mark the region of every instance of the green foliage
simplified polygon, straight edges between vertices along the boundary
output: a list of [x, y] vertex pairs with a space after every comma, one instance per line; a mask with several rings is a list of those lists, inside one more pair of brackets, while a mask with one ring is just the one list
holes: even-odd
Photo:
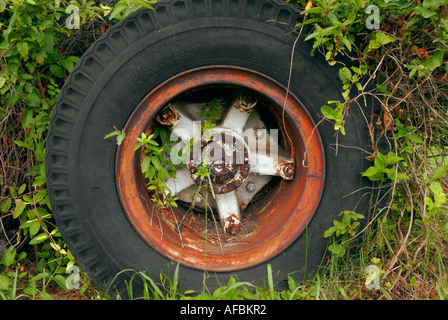
[[[24, 161], [21, 168], [27, 169], [23, 177], [18, 176], [19, 186], [14, 182], [8, 186], [1, 181], [2, 190], [0, 205], [1, 218], [10, 216], [19, 223], [18, 240], [25, 240], [27, 245], [35, 246], [32, 258], [25, 251], [19, 252], [19, 241], [6, 249], [0, 264], [5, 268], [0, 277], [0, 299], [18, 299], [15, 287], [19, 279], [25, 278], [29, 281], [21, 298], [50, 298], [45, 288], [51, 283], [56, 283], [64, 288], [67, 277], [66, 269], [76, 263], [62, 239], [58, 229], [54, 223], [45, 183], [45, 139], [50, 117], [51, 110], [57, 99], [64, 80], [72, 70], [79, 58], [63, 51], [62, 43], [77, 31], [66, 28], [66, 20], [74, 7], [79, 8], [81, 26], [92, 19], [101, 20], [108, 12], [106, 7], [95, 7], [94, 2], [74, 1], [68, 3], [56, 0], [14, 0], [8, 1], [0, 0], [0, 87], [0, 117], [4, 120], [0, 129], [4, 139], [10, 139], [26, 155], [26, 159], [20, 158], [19, 152], [12, 152], [8, 160]], [[34, 260], [36, 276], [24, 271], [17, 273], [24, 266], [20, 265], [25, 258]], [[42, 288], [36, 283], [43, 282]], [[28, 248], [21, 245], [21, 250]], [[13, 135], [16, 131], [21, 133]]]
[[345, 120], [343, 120], [344, 112], [345, 109], [344, 104], [338, 101], [328, 101], [328, 103], [332, 104], [336, 104], [336, 109], [332, 109], [331, 107], [327, 106], [326, 105], [321, 108], [321, 112], [324, 117], [328, 119], [333, 120], [335, 121], [334, 125], [334, 129], [336, 130], [340, 130], [340, 131], [344, 136], [345, 134], [345, 127], [344, 129]]
[[[374, 165], [370, 167], [364, 172], [362, 172], [362, 176], [369, 178], [372, 181], [381, 182], [385, 182], [387, 178], [394, 181], [398, 181], [404, 179], [411, 179], [406, 174], [401, 172], [397, 172], [399, 167], [398, 166], [399, 163], [404, 160], [404, 158], [397, 156], [394, 152], [390, 151], [387, 155], [383, 155], [382, 153], [378, 151], [374, 159]], [[389, 167], [395, 165], [395, 167]]]
[[[434, 34], [434, 42], [438, 46], [423, 58], [418, 56], [409, 64], [404, 65], [410, 70], [409, 76], [413, 77], [416, 73], [421, 77], [431, 77], [437, 70], [446, 69], [446, 64], [444, 60], [447, 51], [446, 42], [448, 38], [448, 20], [445, 15], [446, 0], [427, 0], [417, 3], [406, 0], [390, 1], [354, 1], [318, 0], [313, 2], [312, 6], [302, 12], [306, 19], [301, 25], [312, 25], [313, 29], [304, 40], [313, 42], [313, 52], [318, 49], [323, 53], [330, 65], [336, 65], [338, 56], [352, 56], [355, 52], [358, 66], [341, 66], [339, 74], [343, 85], [343, 93], [344, 103], [340, 102], [335, 111], [331, 111], [329, 107], [325, 106], [321, 110], [324, 117], [335, 122], [335, 130], [339, 130], [345, 135], [343, 118], [347, 115], [341, 113], [342, 109], [340, 105], [346, 105], [354, 99], [349, 97], [353, 87], [360, 92], [364, 92], [364, 85], [360, 82], [369, 73], [374, 73], [377, 65], [369, 63], [372, 56], [396, 43], [398, 37], [381, 30], [369, 30], [366, 23], [370, 13], [366, 9], [371, 5], [377, 6], [379, 13], [379, 26], [383, 25], [388, 14], [387, 20], [405, 21], [400, 41], [404, 43], [420, 43], [414, 39], [416, 35], [421, 36], [420, 31], [424, 29], [430, 29]], [[299, 6], [305, 7], [306, 1], [297, 1]], [[414, 44], [415, 50], [419, 47]], [[332, 101], [327, 103], [337, 103]]]
[[[124, 270], [117, 275], [118, 276], [123, 273], [132, 273], [130, 280], [126, 282], [128, 298], [136, 300], [171, 300], [175, 299], [182, 300], [317, 300], [326, 298], [324, 291], [324, 285], [320, 275], [318, 274], [306, 284], [299, 282], [292, 276], [288, 276], [288, 289], [280, 291], [276, 288], [276, 284], [273, 280], [274, 271], [269, 263], [267, 266], [267, 274], [264, 281], [258, 285], [243, 281], [238, 281], [237, 277], [231, 276], [226, 284], [222, 284], [211, 293], [205, 285], [201, 293], [194, 290], [179, 291], [179, 265], [177, 265], [173, 275], [161, 273], [157, 283], [155, 277], [149, 276], [146, 271]], [[133, 292], [134, 281], [141, 281], [143, 284], [143, 291], [142, 296], [135, 296]], [[114, 284], [112, 282], [106, 293], [113, 296]], [[121, 299], [125, 298], [116, 293], [114, 298]]]
[[116, 129], [112, 132], [106, 135], [105, 135], [104, 139], [107, 139], [115, 136], [117, 140], [117, 145], [121, 145], [125, 137], [125, 133], [124, 130], [119, 131], [119, 130], [115, 128]]
[[148, 0], [150, 1], [144, 0], [119, 0], [114, 6], [114, 7], [110, 14], [109, 19], [121, 20], [133, 13], [143, 8], [154, 9], [151, 5], [157, 2], [157, 0]]
[[[59, 22], [64, 16], [64, 11], [56, 1], [40, 1], [38, 6], [34, 1], [22, 1], [16, 0], [0, 6], [3, 12], [0, 21], [0, 29], [3, 34], [0, 49], [2, 60], [2, 70], [0, 74], [1, 105], [5, 107], [0, 109], [0, 114], [7, 117], [10, 108], [19, 108], [21, 117], [20, 124], [25, 134], [21, 140], [13, 140], [17, 146], [32, 151], [34, 164], [27, 174], [32, 180], [32, 190], [24, 183], [18, 187], [14, 184], [8, 188], [10, 197], [2, 201], [1, 210], [4, 213], [12, 212], [12, 217], [20, 221], [20, 231], [23, 237], [29, 237], [29, 244], [41, 246], [36, 252], [38, 273], [45, 268], [54, 274], [63, 274], [66, 268], [61, 266], [69, 261], [67, 254], [58, 229], [54, 226], [47, 192], [44, 188], [45, 181], [44, 152], [45, 135], [49, 121], [51, 108], [54, 104], [59, 93], [60, 82], [72, 69], [79, 57], [65, 56], [58, 51], [58, 44], [67, 32]], [[13, 268], [26, 256], [25, 252], [17, 253], [15, 247], [9, 247], [3, 259], [3, 265], [7, 268]], [[7, 297], [15, 298], [10, 291]], [[24, 277], [25, 273], [20, 273], [19, 278]], [[44, 294], [39, 295], [43, 298]]]
[[[173, 164], [171, 158], [168, 156], [171, 151], [171, 147], [169, 139], [169, 131], [167, 127], [155, 126], [153, 129], [153, 133], [148, 136], [143, 132], [140, 138], [137, 138], [137, 144], [134, 150], [135, 151], [143, 147], [144, 151], [144, 155], [142, 163], [142, 172], [147, 180], [147, 187], [150, 192], [154, 194], [151, 199], [153, 202], [162, 207], [169, 206], [177, 207], [176, 201], [178, 198], [173, 197], [170, 190], [166, 187], [165, 183], [168, 178], [176, 178], [177, 165]], [[160, 142], [155, 140], [160, 137]]]
[[443, 210], [444, 210], [442, 206], [447, 202], [447, 195], [444, 193], [442, 188], [439, 182], [431, 182], [429, 188], [432, 193], [433, 198], [426, 196], [424, 198], [424, 202], [427, 206], [427, 210], [425, 213], [426, 217], [430, 218]]
[[333, 220], [333, 226], [326, 230], [323, 237], [328, 237], [335, 236], [341, 239], [341, 244], [334, 243], [330, 245], [328, 249], [333, 253], [335, 257], [340, 257], [344, 255], [349, 247], [349, 241], [355, 236], [357, 228], [359, 227], [360, 223], [358, 220], [364, 218], [364, 216], [353, 211], [344, 210], [346, 211], [341, 212], [340, 216], [342, 215], [342, 221]]
[[218, 109], [217, 108], [217, 99], [215, 98], [209, 102], [207, 107], [203, 110], [198, 112], [197, 115], [205, 118], [201, 127], [201, 133], [207, 132], [209, 130], [213, 129], [216, 125], [216, 120], [220, 120], [221, 119], [221, 115]]
[[[147, 135], [143, 131], [138, 139], [137, 137], [137, 143], [134, 149], [135, 153], [138, 149], [143, 149], [143, 158], [141, 166], [141, 170], [147, 181], [147, 189], [152, 195], [151, 200], [161, 207], [177, 207], [176, 201], [178, 198], [172, 196], [165, 183], [168, 178], [176, 179], [176, 173], [177, 167], [169, 156], [172, 149], [172, 145], [169, 138], [170, 132], [168, 128], [156, 125], [154, 125], [152, 134]], [[125, 131], [116, 130], [106, 135], [104, 139], [116, 137], [119, 146], [125, 138]], [[181, 162], [178, 166], [185, 167]]]

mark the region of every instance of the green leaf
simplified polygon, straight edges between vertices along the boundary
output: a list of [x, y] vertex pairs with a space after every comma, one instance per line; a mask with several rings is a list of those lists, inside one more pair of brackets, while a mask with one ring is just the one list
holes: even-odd
[[7, 275], [1, 274], [0, 275], [0, 290], [9, 290], [12, 285], [11, 279], [6, 276]]
[[341, 41], [342, 39], [342, 41], [349, 51], [350, 53], [352, 49], [351, 45], [351, 42], [346, 37], [342, 37]]
[[217, 107], [211, 107], [210, 110], [210, 118], [214, 119], [219, 120], [221, 119], [221, 115], [219, 111], [215, 108]]
[[18, 53], [24, 58], [27, 58], [29, 53], [29, 47], [28, 43], [24, 42], [20, 42], [16, 45]]
[[386, 156], [386, 162], [388, 165], [392, 165], [397, 163], [398, 162], [402, 160], [404, 160], [405, 159], [401, 157], [396, 155], [395, 154], [394, 152], [390, 151]]
[[112, 12], [109, 17], [109, 20], [112, 20], [115, 16], [119, 14], [123, 11], [129, 7], [125, 4], [120, 4], [116, 6], [115, 6], [113, 11]]
[[[22, 122], [22, 127], [25, 129], [35, 122], [34, 116], [34, 112], [33, 108], [26, 108], [23, 113]], [[37, 103], [38, 105], [40, 104], [40, 100], [38, 97], [38, 101]], [[34, 103], [33, 101], [30, 105]]]
[[156, 168], [157, 170], [161, 170], [162, 166], [158, 157], [156, 156], [152, 156], [151, 159], [151, 161]]
[[336, 257], [340, 257], [344, 255], [345, 253], [345, 248], [340, 245], [336, 244], [333, 244], [329, 246], [330, 253], [331, 251]]
[[26, 184], [24, 183], [19, 187], [18, 192], [19, 196], [20, 195], [24, 192], [26, 188]]
[[330, 107], [326, 106], [323, 106], [321, 109], [321, 113], [323, 114], [325, 118], [329, 119], [334, 120], [337, 118], [337, 114], [335, 110]]
[[6, 1], [4, 0], [0, 0], [0, 13], [4, 11], [6, 8]]
[[432, 16], [437, 14], [437, 13], [427, 8], [421, 6], [417, 6], [414, 10], [415, 14], [417, 14], [423, 16], [424, 18], [428, 18], [432, 17]]
[[62, 78], [66, 77], [65, 76], [65, 73], [63, 68], [57, 65], [53, 64], [50, 67], [50, 72], [57, 77]]
[[387, 35], [381, 32], [377, 32], [373, 34], [371, 39], [368, 45], [365, 49], [364, 52], [365, 54], [373, 50], [380, 48], [380, 47], [397, 40], [394, 37]]
[[434, 206], [434, 203], [431, 198], [427, 197], [424, 197], [424, 203], [429, 206], [430, 211]]
[[326, 238], [332, 236], [336, 230], [336, 228], [335, 227], [331, 227], [324, 232], [324, 237]]
[[46, 292], [41, 292], [39, 296], [40, 299], [45, 300], [53, 300], [53, 297], [49, 294]]
[[373, 177], [379, 172], [377, 167], [373, 166], [372, 166], [370, 167], [366, 170], [366, 171], [362, 173], [362, 176], [369, 177], [369, 178]]
[[378, 171], [383, 171], [383, 170], [385, 167], [385, 161], [384, 156], [383, 156], [379, 153], [377, 153], [376, 157], [374, 159], [374, 164]]
[[440, 179], [448, 170], [448, 164], [444, 166], [438, 168], [434, 174], [433, 179], [436, 180]]
[[410, 134], [410, 139], [414, 142], [418, 144], [422, 144], [423, 142], [422, 138], [417, 135], [417, 134], [413, 132], [413, 133]]
[[66, 281], [66, 279], [61, 275], [56, 275], [53, 279], [59, 286], [65, 290], [67, 290]]
[[43, 64], [44, 63], [46, 58], [48, 57], [47, 53], [43, 50], [42, 50], [37, 53], [35, 58], [36, 60], [39, 64]]
[[324, 8], [320, 7], [312, 7], [312, 8], [305, 10], [301, 12], [302, 15], [309, 14], [314, 14], [312, 13], [321, 14], [324, 12]]
[[342, 68], [340, 69], [339, 70], [339, 76], [343, 83], [346, 83], [347, 81], [347, 79], [344, 73]]
[[[111, 137], [116, 136], [117, 144], [117, 145], [121, 145], [125, 137], [125, 133], [124, 130], [120, 131], [118, 130], [116, 130], [112, 132], [106, 135], [105, 135], [104, 139], [107, 139]], [[135, 149], [134, 147], [134, 151], [136, 151], [138, 149], [137, 146], [140, 147], [140, 145], [137, 145]]]
[[18, 254], [17, 257], [17, 261], [20, 261], [26, 258], [27, 254], [26, 252], [22, 252]]
[[[38, 203], [43, 200], [47, 197], [48, 193], [46, 189], [45, 189], [37, 192], [34, 197], [34, 202]], [[44, 212], [44, 214], [48, 214], [48, 213], [45, 209], [39, 208], [38, 207], [38, 212]], [[48, 200], [47, 198], [46, 200]]]
[[20, 216], [24, 210], [26, 206], [26, 204], [23, 200], [19, 199], [16, 204], [16, 206], [13, 213], [13, 217], [16, 218]]
[[5, 252], [3, 256], [3, 264], [7, 267], [11, 266], [14, 262], [16, 255], [16, 248], [14, 247], [9, 247]]
[[0, 89], [4, 86], [6, 82], [6, 78], [5, 77], [0, 75]]
[[66, 58], [65, 59], [60, 61], [61, 66], [62, 66], [69, 72], [71, 72], [73, 68], [75, 63], [78, 62], [79, 58], [75, 56], [70, 56]]
[[438, 197], [439, 197], [444, 194], [443, 191], [443, 189], [439, 182], [432, 182], [430, 185], [430, 189], [434, 194], [435, 198]]
[[148, 171], [149, 169], [150, 164], [151, 160], [151, 157], [147, 156], [145, 157], [144, 158], [144, 159], [142, 163], [142, 173], [144, 173]]
[[41, 226], [39, 221], [36, 220], [31, 223], [29, 228], [30, 232], [30, 236], [32, 237], [36, 235], [39, 230]]
[[343, 67], [342, 70], [343, 73], [345, 78], [348, 80], [351, 80], [352, 76], [350, 69], [346, 68], [348, 67]]
[[31, 240], [29, 243], [30, 244], [37, 244], [42, 242], [46, 240], [48, 237], [46, 233], [42, 233], [36, 236], [32, 239]]
[[400, 180], [410, 180], [410, 177], [407, 175], [403, 173], [399, 172], [397, 174], [397, 179]]
[[387, 35], [381, 32], [377, 32], [376, 35], [375, 40], [376, 38], [376, 43], [380, 45], [380, 46], [396, 41], [396, 40], [393, 36]]
[[11, 198], [9, 198], [5, 199], [5, 200], [1, 202], [0, 207], [0, 211], [4, 213], [6, 213], [10, 210], [12, 203], [12, 202]]

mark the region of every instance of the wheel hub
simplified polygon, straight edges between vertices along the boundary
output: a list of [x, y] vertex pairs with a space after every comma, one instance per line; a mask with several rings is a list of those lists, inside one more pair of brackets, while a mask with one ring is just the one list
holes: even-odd
[[[125, 126], [126, 137], [118, 148], [116, 171], [118, 189], [122, 206], [133, 226], [147, 243], [157, 252], [188, 267], [219, 272], [232, 272], [253, 267], [278, 255], [296, 240], [305, 229], [317, 208], [324, 185], [325, 159], [320, 137], [313, 121], [299, 100], [273, 79], [249, 69], [225, 66], [208, 66], [186, 71], [167, 80], [149, 93], [131, 115]], [[154, 120], [169, 127], [178, 142], [173, 148], [176, 154], [194, 139], [193, 154], [200, 154], [199, 159], [188, 157], [185, 168], [177, 167], [176, 178], [170, 178], [165, 181], [166, 190], [181, 201], [179, 207], [163, 208], [153, 203], [142, 168], [143, 150], [134, 151], [142, 132], [147, 132], [154, 124]], [[223, 116], [208, 139], [200, 138], [200, 123], [205, 120], [197, 114], [212, 97], [228, 97], [223, 104], [217, 105], [218, 110]], [[206, 179], [216, 193], [214, 197], [207, 197], [208, 190], [198, 190], [197, 183], [202, 184], [198, 177]], [[248, 91], [254, 94], [255, 100], [238, 93]], [[273, 130], [279, 128], [277, 136]], [[214, 220], [218, 214], [220, 221]]]
[[[238, 133], [222, 130], [215, 130], [210, 134], [206, 132], [201, 140], [193, 148], [189, 168], [193, 180], [199, 186], [204, 186], [211, 183], [214, 193], [219, 194], [223, 194], [235, 190], [242, 185], [249, 174], [250, 169], [249, 154], [248, 149], [243, 139]], [[200, 168], [205, 168], [205, 173], [210, 176], [210, 182], [202, 169]]]

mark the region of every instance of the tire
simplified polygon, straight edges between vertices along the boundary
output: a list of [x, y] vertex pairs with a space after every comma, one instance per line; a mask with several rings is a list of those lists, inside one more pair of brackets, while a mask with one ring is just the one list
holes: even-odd
[[[281, 2], [268, 0], [242, 1], [180, 0], [176, 1], [161, 1], [154, 6], [155, 10], [142, 10], [115, 25], [88, 49], [67, 79], [52, 114], [46, 146], [46, 175], [50, 200], [56, 222], [67, 245], [79, 264], [102, 289], [106, 289], [120, 271], [127, 269], [146, 270], [153, 276], [174, 268], [178, 261], [150, 245], [130, 220], [120, 197], [117, 169], [117, 155], [121, 150], [114, 141], [103, 137], [115, 127], [122, 130], [146, 96], [173, 77], [212, 66], [225, 66], [233, 70], [246, 70], [270, 79], [285, 89], [288, 85], [291, 51], [297, 35], [291, 29], [302, 18], [298, 9]], [[361, 148], [368, 148], [370, 141], [366, 114], [371, 113], [372, 105], [351, 107], [346, 120], [347, 135], [338, 137], [339, 151], [335, 152], [335, 133], [332, 122], [321, 121], [320, 108], [330, 100], [341, 100], [341, 85], [337, 68], [331, 68], [320, 54], [311, 55], [311, 46], [302, 39], [296, 45], [290, 87], [290, 95], [296, 97], [313, 123], [318, 125], [313, 132], [321, 141], [323, 165], [322, 188], [314, 194], [317, 200], [302, 229], [279, 251], [258, 263], [232, 268], [211, 270], [206, 283], [209, 290], [226, 283], [233, 274], [241, 281], [260, 282], [266, 275], [266, 265], [271, 264], [276, 283], [283, 283], [289, 274], [302, 280], [305, 274], [313, 274], [322, 261], [328, 240], [322, 236], [342, 210], [366, 211], [368, 204], [363, 192], [352, 192], [371, 185], [360, 175], [369, 165]], [[205, 271], [182, 262], [179, 271], [180, 282], [184, 290], [201, 289]], [[287, 203], [296, 197], [284, 199], [280, 196], [277, 200]], [[124, 285], [115, 282], [121, 291]], [[119, 280], [131, 275], [121, 274]]]

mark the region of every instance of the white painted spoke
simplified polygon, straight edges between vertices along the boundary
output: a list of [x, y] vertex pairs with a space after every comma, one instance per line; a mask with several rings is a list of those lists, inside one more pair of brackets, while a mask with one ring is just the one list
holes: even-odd
[[192, 138], [200, 137], [200, 122], [192, 119], [175, 104], [172, 105], [170, 104], [162, 110], [157, 119], [159, 123], [166, 125], [171, 129], [173, 134], [180, 138], [184, 141], [188, 140]]
[[257, 102], [254, 97], [250, 96], [245, 93], [238, 95], [237, 97], [232, 103], [220, 126], [221, 127], [238, 131], [242, 131]]
[[271, 158], [275, 159], [279, 157], [286, 157], [286, 153], [281, 146], [278, 145], [278, 130], [276, 129], [267, 130], [266, 128], [259, 128], [255, 129], [249, 128], [244, 131], [244, 137], [248, 147], [251, 153], [260, 153], [270, 155]]
[[[165, 183], [167, 188], [171, 193], [172, 196], [174, 196], [186, 189], [192, 185], [195, 184], [193, 180], [189, 171], [190, 170], [184, 169], [178, 169], [176, 172], [176, 179], [170, 178], [169, 177]], [[169, 191], [165, 191], [165, 195], [167, 195]]]
[[239, 230], [241, 230], [240, 209], [237, 195], [235, 190], [231, 192], [222, 194], [216, 194], [216, 200], [217, 208], [223, 228], [224, 228], [225, 233], [230, 233], [235, 234]]
[[259, 152], [251, 155], [251, 161], [253, 162], [250, 169], [252, 173], [261, 175], [280, 176], [284, 179], [288, 180], [292, 180], [294, 173], [294, 161], [293, 159], [273, 157], [265, 153]]

